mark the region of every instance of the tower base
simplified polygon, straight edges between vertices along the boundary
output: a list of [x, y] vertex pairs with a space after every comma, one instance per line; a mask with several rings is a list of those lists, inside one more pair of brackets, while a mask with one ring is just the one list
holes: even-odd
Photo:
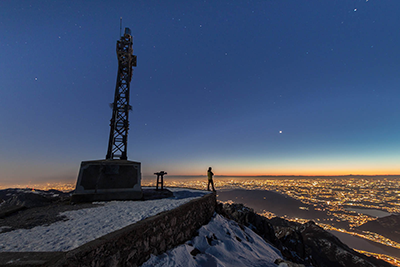
[[94, 161], [82, 161], [74, 193], [72, 195], [71, 201], [76, 203], [81, 202], [103, 201], [118, 200], [134, 200], [141, 199], [143, 195], [141, 187], [141, 163], [125, 160], [98, 160]]

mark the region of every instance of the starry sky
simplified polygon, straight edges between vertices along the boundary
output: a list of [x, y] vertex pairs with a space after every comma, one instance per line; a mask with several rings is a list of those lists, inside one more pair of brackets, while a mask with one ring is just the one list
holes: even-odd
[[120, 1], [78, 1], [18, 0], [0, 1], [0, 183], [32, 181], [75, 181], [81, 161], [106, 158], [111, 112], [109, 105], [113, 100], [117, 71], [116, 42], [120, 36], [120, 16], [124, 27], [130, 27], [134, 40], [134, 53], [139, 58], [131, 83], [131, 98], [130, 129], [128, 141], [128, 159], [141, 162], [143, 176], [162, 170], [174, 175], [202, 175], [211, 165], [217, 175], [334, 175], [357, 174], [400, 174], [400, 30], [400, 0], [333, 0], [193, 1], [154, 1], [150, 0]]

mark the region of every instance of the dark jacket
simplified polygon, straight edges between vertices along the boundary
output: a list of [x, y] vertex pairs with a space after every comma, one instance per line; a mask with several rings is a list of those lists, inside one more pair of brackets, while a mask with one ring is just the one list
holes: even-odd
[[214, 175], [212, 171], [208, 170], [207, 172], [208, 178], [208, 180], [212, 180], [213, 176]]

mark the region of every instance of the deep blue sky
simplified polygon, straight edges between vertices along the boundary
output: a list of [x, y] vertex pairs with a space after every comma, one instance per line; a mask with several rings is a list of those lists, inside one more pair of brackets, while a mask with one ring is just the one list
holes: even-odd
[[261, 174], [400, 174], [400, 74], [400, 0], [325, 0], [205, 1], [20, 1], [0, 1], [0, 182], [75, 180], [81, 160], [103, 159], [106, 154], [111, 113], [109, 105], [113, 100], [117, 69], [115, 46], [119, 36], [119, 18], [123, 17], [123, 26], [131, 28], [134, 39], [134, 52], [138, 58], [131, 85], [131, 105], [128, 159], [142, 162], [142, 171], [144, 175], [163, 169], [171, 174], [203, 174], [209, 166], [213, 166], [216, 174], [238, 175]]

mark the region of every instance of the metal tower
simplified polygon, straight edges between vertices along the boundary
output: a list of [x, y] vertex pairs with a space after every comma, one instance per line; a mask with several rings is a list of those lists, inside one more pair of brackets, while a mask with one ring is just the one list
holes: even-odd
[[136, 67], [137, 63], [137, 59], [136, 55], [133, 55], [132, 40], [131, 32], [129, 28], [125, 28], [125, 32], [123, 36], [121, 36], [117, 43], [116, 49], [118, 61], [118, 71], [114, 98], [112, 116], [110, 126], [110, 131], [108, 147], [106, 159], [114, 159], [118, 158], [122, 160], [127, 160], [127, 138], [129, 126], [128, 116], [131, 109], [129, 104], [130, 86], [130, 82], [132, 77], [133, 67]]

